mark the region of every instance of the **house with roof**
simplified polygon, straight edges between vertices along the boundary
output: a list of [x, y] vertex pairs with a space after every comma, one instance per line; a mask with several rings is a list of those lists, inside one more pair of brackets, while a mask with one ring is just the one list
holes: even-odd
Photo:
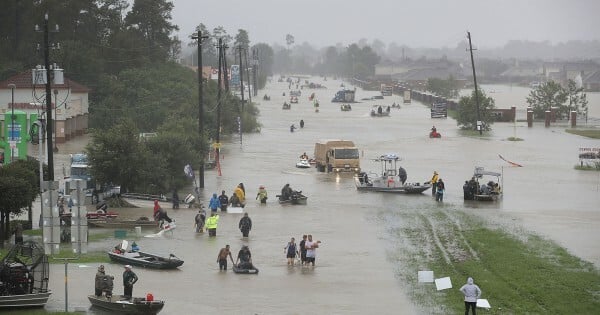
[[582, 79], [583, 88], [587, 91], [594, 92], [600, 92], [600, 70], [598, 70], [590, 73]]
[[[53, 118], [55, 122], [54, 138], [56, 143], [63, 143], [78, 135], [82, 135], [88, 128], [89, 101], [87, 96], [91, 90], [85, 86], [67, 78], [62, 78], [62, 69], [56, 69], [55, 76], [61, 78], [51, 85]], [[39, 118], [46, 119], [45, 69], [33, 69], [15, 75], [0, 81], [0, 121], [4, 124], [12, 109], [18, 110], [27, 113], [28, 120], [31, 114], [37, 114]], [[14, 104], [13, 101], [13, 92], [9, 84], [14, 84]], [[0, 138], [7, 136], [0, 134]], [[30, 127], [31, 121], [27, 121]], [[4, 130], [3, 125], [0, 130]]]

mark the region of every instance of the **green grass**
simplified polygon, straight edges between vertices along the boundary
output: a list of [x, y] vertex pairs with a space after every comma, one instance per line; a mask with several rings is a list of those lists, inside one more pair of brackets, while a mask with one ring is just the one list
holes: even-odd
[[42, 229], [33, 229], [31, 230], [25, 230], [23, 231], [23, 235], [32, 236], [42, 236]]
[[[78, 259], [74, 260], [70, 260], [69, 262], [83, 263], [106, 263], [111, 262], [106, 252], [89, 252], [81, 255]], [[49, 263], [55, 264], [64, 263], [64, 260], [60, 258], [74, 258], [78, 256], [72, 252], [72, 248], [68, 245], [64, 247], [61, 247], [58, 255], [49, 256]]]
[[600, 139], [600, 130], [596, 129], [566, 129], [565, 131], [568, 133], [595, 139]]
[[67, 315], [80, 314], [84, 314], [87, 312], [73, 312], [55, 311], [57, 312], [50, 311], [43, 309], [25, 309], [23, 310], [11, 310], [3, 311], [2, 314], [9, 315], [46, 315], [50, 314], [55, 315]]
[[[407, 226], [398, 230], [398, 238], [411, 244], [408, 251], [400, 251], [397, 255], [403, 269], [398, 276], [409, 285], [412, 299], [418, 304], [428, 309], [427, 314], [458, 314], [464, 312], [463, 295], [458, 290], [466, 281], [467, 276], [473, 277], [483, 292], [482, 298], [488, 299], [493, 308], [485, 314], [597, 314], [600, 307], [600, 274], [593, 264], [584, 261], [570, 254], [563, 248], [552, 242], [533, 235], [519, 235], [519, 237], [500, 229], [490, 228], [470, 214], [434, 210], [430, 213], [411, 214], [402, 219], [410, 221]], [[434, 285], [416, 284], [416, 270], [433, 270], [436, 278], [450, 277], [454, 288], [437, 292]], [[455, 223], [456, 216], [460, 219], [460, 224]]]
[[600, 163], [596, 163], [596, 165], [575, 165], [575, 167], [573, 167], [577, 170], [592, 171], [600, 171]]

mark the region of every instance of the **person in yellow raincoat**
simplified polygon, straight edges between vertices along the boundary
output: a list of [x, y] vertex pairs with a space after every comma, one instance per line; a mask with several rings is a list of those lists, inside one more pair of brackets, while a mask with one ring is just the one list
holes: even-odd
[[431, 181], [430, 181], [432, 185], [432, 195], [434, 196], [436, 195], [437, 185], [439, 177], [439, 176], [437, 172], [438, 171], [434, 171]]
[[243, 208], [245, 205], [246, 204], [245, 199], [245, 189], [243, 183], [240, 183], [236, 188], [234, 192], [235, 196], [236, 195], [241, 207]]

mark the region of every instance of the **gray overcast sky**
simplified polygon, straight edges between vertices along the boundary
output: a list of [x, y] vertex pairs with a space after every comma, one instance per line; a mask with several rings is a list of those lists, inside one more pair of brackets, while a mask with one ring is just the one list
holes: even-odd
[[412, 47], [454, 47], [460, 41], [466, 38], [466, 31], [470, 30], [475, 45], [484, 48], [501, 46], [511, 39], [540, 41], [549, 40], [554, 43], [570, 40], [600, 40], [600, 0], [434, 0], [295, 0], [215, 0], [211, 1], [193, 0], [173, 0], [174, 8], [172, 14], [173, 22], [180, 27], [179, 35], [185, 44], [187, 36], [193, 32], [196, 25], [203, 23], [211, 30], [221, 24], [231, 36], [235, 35], [240, 28], [248, 31], [252, 43], [263, 42], [285, 44], [285, 34], [293, 34], [296, 44], [307, 42], [319, 47], [341, 43], [347, 45], [365, 37], [370, 42], [376, 38], [386, 43], [406, 44]]

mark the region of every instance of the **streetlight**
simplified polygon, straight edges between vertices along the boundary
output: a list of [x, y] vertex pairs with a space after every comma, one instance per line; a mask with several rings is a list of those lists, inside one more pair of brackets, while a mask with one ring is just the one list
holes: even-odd
[[16, 85], [12, 83], [7, 85], [11, 90], [11, 112], [12, 110], [11, 117], [10, 137], [11, 157], [11, 163], [13, 162], [14, 158], [14, 147], [17, 143], [14, 143], [14, 135], [15, 131], [14, 120], [14, 91], [16, 87]]

